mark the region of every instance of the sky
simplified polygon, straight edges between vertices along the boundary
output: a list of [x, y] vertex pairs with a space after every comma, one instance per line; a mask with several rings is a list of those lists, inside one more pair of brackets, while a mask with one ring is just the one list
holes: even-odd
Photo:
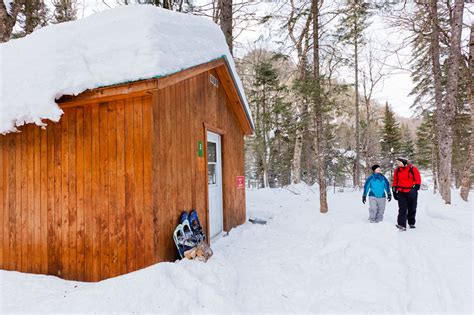
[[[383, 79], [375, 89], [373, 99], [379, 103], [384, 104], [388, 102], [393, 110], [400, 116], [410, 118], [414, 116], [414, 111], [409, 107], [413, 104], [414, 98], [409, 95], [414, 85], [410, 77], [409, 66], [409, 61], [411, 57], [410, 47], [400, 48], [403, 44], [404, 40], [409, 34], [393, 30], [388, 23], [381, 16], [375, 15], [370, 19], [370, 24], [365, 33], [367, 43], [366, 47], [372, 47], [380, 57], [385, 54], [389, 56], [385, 61], [386, 66], [382, 67], [382, 72], [386, 74]], [[266, 42], [262, 44], [265, 48], [274, 49], [278, 49], [274, 42], [281, 39], [276, 35], [268, 36], [269, 32], [268, 25], [263, 26], [254, 26], [240, 36], [237, 40], [244, 44], [244, 48], [237, 52], [242, 55], [245, 51], [246, 47], [252, 46], [252, 43], [261, 39], [262, 35], [266, 36]], [[354, 83], [354, 72], [352, 68], [342, 67], [339, 70], [339, 79], [347, 83]], [[259, 8], [259, 15], [263, 16], [273, 11], [275, 7], [275, 3], [263, 3]], [[273, 25], [275, 33], [278, 34], [278, 26]], [[358, 93], [362, 93], [362, 87]], [[397, 54], [392, 53], [396, 50]], [[362, 61], [363, 56], [359, 57]]]
[[[370, 21], [371, 22], [365, 34], [368, 43], [373, 47], [383, 47], [383, 52], [378, 53], [385, 54], [389, 51], [393, 51], [397, 50], [397, 54], [391, 53], [385, 62], [386, 65], [382, 71], [387, 74], [382, 81], [377, 87], [374, 93], [374, 100], [382, 104], [388, 102], [393, 110], [400, 116], [408, 118], [413, 117], [415, 113], [410, 107], [413, 103], [414, 98], [408, 95], [414, 86], [408, 70], [411, 57], [410, 47], [400, 48], [404, 39], [408, 36], [408, 33], [393, 29], [380, 15], [375, 14]], [[278, 31], [271, 34], [271, 28], [267, 25], [250, 25], [246, 30], [241, 33], [237, 40], [235, 55], [239, 57], [243, 56], [250, 47], [255, 47], [254, 43], [263, 37], [266, 37], [264, 45], [271, 49], [277, 46], [275, 42], [279, 40]], [[79, 8], [78, 17], [80, 18], [108, 8], [115, 5], [116, 0], [78, 0], [79, 4]], [[257, 6], [253, 6], [250, 10], [254, 10], [258, 16], [263, 16], [273, 11], [276, 6], [279, 5], [279, 1], [269, 0], [261, 3]], [[349, 83], [353, 82], [354, 78], [353, 70], [348, 68], [341, 68], [339, 71], [340, 78]], [[472, 14], [466, 14], [466, 23], [472, 22]]]

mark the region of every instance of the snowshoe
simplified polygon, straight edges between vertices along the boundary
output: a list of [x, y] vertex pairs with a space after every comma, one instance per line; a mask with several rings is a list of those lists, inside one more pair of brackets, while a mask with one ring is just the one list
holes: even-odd
[[414, 225], [409, 225], [410, 229], [414, 229], [417, 227]]
[[189, 215], [188, 220], [190, 224], [191, 229], [198, 244], [199, 243], [205, 240], [205, 234], [199, 220], [197, 212], [194, 208]]
[[183, 224], [185, 220], [186, 222], [188, 219], [188, 213], [185, 211], [183, 211], [180, 216], [179, 223], [179, 224]]
[[180, 256], [180, 258], [184, 258], [184, 252], [185, 252], [193, 247], [194, 246], [190, 246], [190, 244], [186, 242], [185, 235], [182, 224], [178, 224], [173, 234], [173, 238], [175, 243], [177, 247], [178, 252]]
[[400, 225], [397, 224], [396, 227], [401, 231], [406, 231], [406, 227], [404, 227]]

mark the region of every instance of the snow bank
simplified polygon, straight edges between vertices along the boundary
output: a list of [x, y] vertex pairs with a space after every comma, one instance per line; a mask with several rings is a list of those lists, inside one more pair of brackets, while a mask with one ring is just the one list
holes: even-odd
[[183, 14], [145, 5], [117, 7], [77, 21], [48, 26], [39, 30], [24, 38], [11, 41], [0, 45], [0, 134], [15, 131], [15, 127], [28, 123], [42, 124], [42, 119], [59, 120], [62, 112], [54, 101], [63, 95], [76, 95], [88, 89], [143, 79], [164, 76], [222, 57], [226, 58], [237, 84], [249, 117], [250, 113], [242, 85], [236, 71], [235, 66], [220, 28], [210, 20], [188, 14]]
[[273, 189], [251, 190], [247, 193], [248, 215], [267, 219], [268, 223], [264, 225], [246, 223], [213, 244], [214, 256], [206, 263], [183, 261], [176, 263], [163, 263], [123, 276], [96, 283], [85, 283], [66, 281], [53, 277], [0, 271], [0, 313], [27, 312], [62, 313], [76, 312], [219, 313], [287, 313], [461, 313], [472, 314], [473, 308], [472, 284], [473, 249], [472, 245], [473, 203], [465, 203], [453, 191], [453, 206], [444, 206], [441, 198], [430, 191], [420, 191], [417, 229], [400, 233], [395, 227], [398, 206], [393, 201], [388, 203], [384, 223], [369, 224], [367, 206], [361, 203], [361, 192], [328, 193], [330, 211], [325, 215], [318, 213], [318, 188], [295, 185], [290, 189]]

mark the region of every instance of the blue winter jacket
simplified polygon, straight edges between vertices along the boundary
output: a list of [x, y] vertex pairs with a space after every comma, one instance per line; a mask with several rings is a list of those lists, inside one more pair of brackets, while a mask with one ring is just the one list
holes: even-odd
[[[363, 196], [367, 196], [367, 194], [374, 197], [379, 198], [384, 198], [389, 195], [390, 195], [390, 188], [389, 183], [385, 176], [376, 172], [368, 177], [365, 183], [364, 188]], [[386, 190], [387, 194], [386, 196], [385, 192]]]

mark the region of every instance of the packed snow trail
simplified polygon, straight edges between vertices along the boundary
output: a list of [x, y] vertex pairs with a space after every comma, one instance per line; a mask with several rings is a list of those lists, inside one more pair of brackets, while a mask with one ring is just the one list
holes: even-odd
[[420, 191], [416, 229], [400, 233], [395, 227], [397, 212], [396, 200], [387, 204], [384, 222], [373, 225], [367, 222], [368, 210], [360, 201], [361, 192], [328, 192], [330, 210], [328, 214], [319, 214], [317, 208], [319, 195], [316, 188], [300, 185], [284, 189], [271, 189], [247, 191], [248, 215], [268, 219], [268, 225], [246, 223], [213, 244], [214, 256], [206, 263], [185, 260], [178, 263], [161, 263], [137, 272], [98, 283], [83, 283], [66, 281], [53, 277], [0, 271], [0, 312], [177, 312], [254, 312], [331, 312], [340, 313], [355, 312], [382, 313], [430, 312], [441, 313], [472, 313], [473, 293], [472, 287], [473, 245], [472, 239], [473, 203], [462, 202], [456, 195], [452, 206], [444, 206], [440, 197], [429, 191]]

